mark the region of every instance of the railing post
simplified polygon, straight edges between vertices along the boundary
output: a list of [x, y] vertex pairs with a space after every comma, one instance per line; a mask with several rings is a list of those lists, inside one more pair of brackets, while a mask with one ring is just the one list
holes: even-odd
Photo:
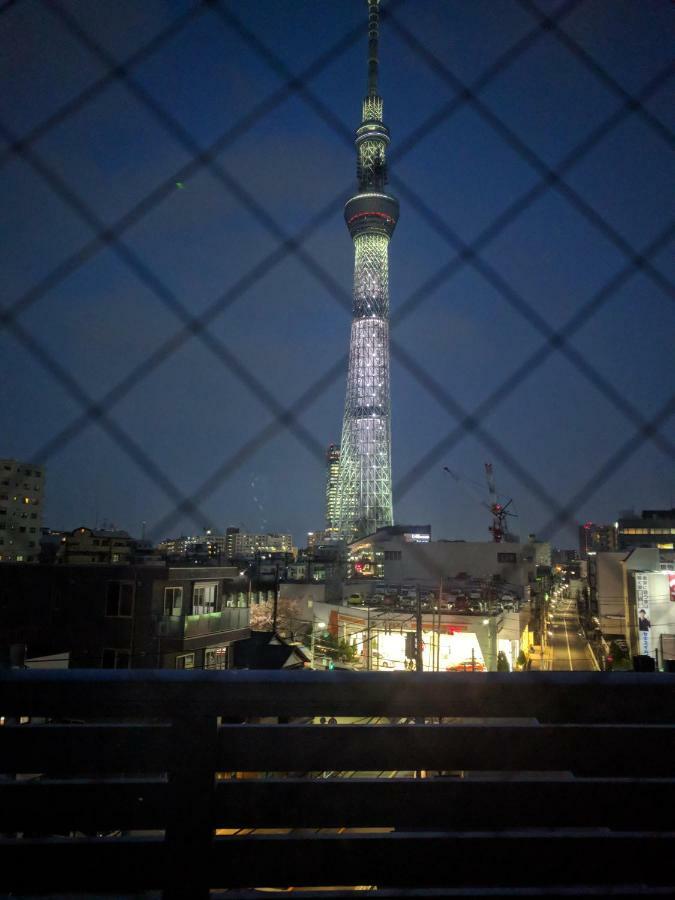
[[187, 713], [174, 719], [172, 730], [172, 767], [169, 773], [170, 797], [165, 841], [167, 853], [167, 876], [163, 892], [164, 900], [184, 900], [188, 897], [198, 900], [209, 897], [209, 883], [210, 853], [214, 832], [214, 798], [217, 743], [217, 717], [201, 715], [191, 716]]

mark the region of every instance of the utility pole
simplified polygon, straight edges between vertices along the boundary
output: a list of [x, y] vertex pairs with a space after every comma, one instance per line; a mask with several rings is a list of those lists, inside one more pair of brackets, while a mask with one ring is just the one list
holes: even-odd
[[275, 633], [277, 628], [278, 607], [279, 591], [279, 564], [277, 563], [275, 567], [274, 595], [273, 604], [272, 633]]

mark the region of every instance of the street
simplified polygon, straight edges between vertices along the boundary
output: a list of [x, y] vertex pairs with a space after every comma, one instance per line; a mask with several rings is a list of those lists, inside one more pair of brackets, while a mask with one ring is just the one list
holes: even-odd
[[583, 635], [579, 621], [575, 602], [571, 600], [560, 600], [556, 607], [551, 606], [550, 617], [551, 621], [548, 625], [549, 635], [549, 650], [546, 669], [557, 671], [589, 671], [598, 670], [598, 666]]

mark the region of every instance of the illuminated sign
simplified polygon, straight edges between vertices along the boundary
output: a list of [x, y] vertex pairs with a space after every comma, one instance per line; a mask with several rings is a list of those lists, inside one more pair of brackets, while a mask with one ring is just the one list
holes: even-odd
[[427, 533], [405, 533], [404, 536], [404, 540], [408, 542], [426, 543], [430, 542], [430, 535]]

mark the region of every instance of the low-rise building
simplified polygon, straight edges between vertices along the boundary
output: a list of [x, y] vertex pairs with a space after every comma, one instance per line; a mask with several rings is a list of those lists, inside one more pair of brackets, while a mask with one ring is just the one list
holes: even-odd
[[56, 555], [56, 563], [70, 565], [123, 565], [130, 564], [133, 559], [137, 542], [124, 530], [115, 530], [93, 529], [82, 526], [68, 532], [62, 532]]
[[0, 645], [5, 647], [22, 643], [28, 646], [28, 655], [46, 655], [65, 650], [70, 653], [70, 667], [104, 668], [230, 668], [232, 644], [249, 636], [249, 612], [246, 580], [232, 567], [195, 568], [154, 565], [63, 565], [48, 566], [6, 566], [0, 588]]
[[551, 567], [550, 543], [533, 540], [527, 543], [471, 542], [459, 541], [430, 541], [430, 527], [412, 526], [395, 526], [383, 529], [350, 544], [348, 548], [348, 576], [351, 581], [377, 580], [400, 585], [407, 583], [437, 585], [440, 579], [466, 578], [493, 579], [522, 587], [536, 580], [538, 568]]
[[591, 610], [595, 615], [607, 651], [612, 642], [620, 641], [628, 644], [632, 655], [649, 655], [661, 662], [665, 659], [675, 659], [675, 552], [653, 548], [635, 548], [631, 550], [611, 553], [599, 553], [589, 559], [589, 579]]

